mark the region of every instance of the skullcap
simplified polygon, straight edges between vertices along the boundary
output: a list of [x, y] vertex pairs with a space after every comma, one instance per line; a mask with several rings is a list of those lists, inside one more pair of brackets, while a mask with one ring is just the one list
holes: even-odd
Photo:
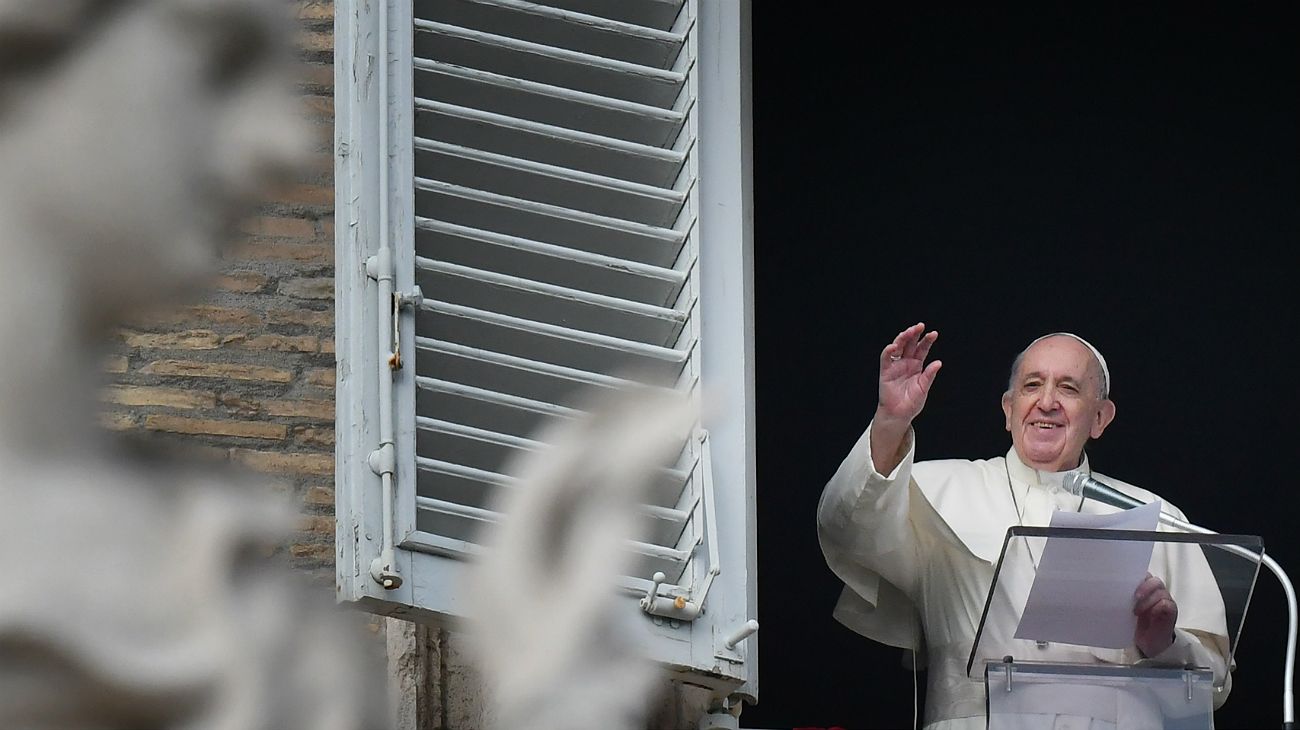
[[1054, 332], [1038, 337], [1030, 343], [1029, 347], [1046, 338], [1057, 336], [1070, 337], [1083, 345], [1092, 353], [1100, 367], [1102, 375], [1102, 397], [1108, 399], [1111, 387], [1111, 379], [1109, 370], [1105, 359], [1096, 347], [1080, 336], [1069, 332]]

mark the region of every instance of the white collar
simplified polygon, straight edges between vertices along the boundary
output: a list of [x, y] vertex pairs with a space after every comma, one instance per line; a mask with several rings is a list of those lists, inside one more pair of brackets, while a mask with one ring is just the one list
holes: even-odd
[[[1050, 472], [1038, 470], [1023, 463], [1020, 459], [1013, 444], [1006, 456], [1006, 461], [1008, 473], [1014, 480], [1031, 485], [1046, 486], [1054, 485], [1059, 487], [1066, 472]], [[1085, 452], [1077, 469], [1091, 475], [1090, 462]]]

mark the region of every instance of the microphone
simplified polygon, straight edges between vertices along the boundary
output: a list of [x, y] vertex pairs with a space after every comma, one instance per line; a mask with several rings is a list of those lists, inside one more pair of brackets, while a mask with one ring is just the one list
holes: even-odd
[[[1294, 727], [1294, 671], [1297, 636], [1300, 632], [1300, 612], [1295, 591], [1289, 578], [1279, 564], [1270, 556], [1263, 552], [1257, 553], [1236, 544], [1223, 544], [1218, 546], [1225, 551], [1259, 563], [1273, 572], [1282, 585], [1288, 605], [1288, 629], [1284, 670], [1283, 713], [1283, 729], [1290, 730]], [[1078, 470], [1073, 470], [1063, 475], [1063, 488], [1071, 494], [1092, 499], [1122, 509], [1128, 509], [1140, 506], [1144, 503], [1105, 484]], [[1161, 522], [1184, 532], [1204, 534], [1217, 534], [1213, 531], [1178, 519], [1162, 510], [1159, 517]]]
[[1089, 498], [1122, 509], [1128, 509], [1141, 506], [1146, 504], [1109, 486], [1078, 470], [1074, 470], [1067, 473], [1063, 479], [1063, 488], [1071, 494]]

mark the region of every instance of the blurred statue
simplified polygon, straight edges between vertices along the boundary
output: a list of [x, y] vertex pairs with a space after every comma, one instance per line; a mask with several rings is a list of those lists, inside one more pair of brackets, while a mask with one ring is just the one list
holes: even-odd
[[290, 82], [287, 4], [257, 0], [0, 0], [0, 353], [0, 678], [0, 728], [312, 728], [362, 728], [355, 666], [327, 595], [306, 596], [289, 572], [266, 564], [265, 547], [282, 543], [292, 527], [288, 506], [275, 506], [261, 485], [167, 460], [130, 457], [98, 432], [95, 421], [99, 349], [122, 314], [139, 305], [169, 301], [212, 274], [219, 243], [273, 173], [287, 171], [303, 156], [308, 138]]
[[638, 504], [644, 503], [657, 469], [670, 465], [682, 448], [698, 416], [690, 400], [674, 392], [647, 388], [613, 394], [595, 403], [589, 414], [540, 434], [548, 449], [527, 455], [512, 470], [520, 480], [501, 496], [497, 509], [505, 516], [486, 542], [491, 547], [468, 580], [470, 650], [484, 676], [495, 726], [504, 730], [637, 730], [645, 727], [660, 677], [658, 669], [643, 654], [644, 641], [637, 640], [644, 627], [615, 593], [617, 576], [626, 573], [626, 540], [633, 534]]

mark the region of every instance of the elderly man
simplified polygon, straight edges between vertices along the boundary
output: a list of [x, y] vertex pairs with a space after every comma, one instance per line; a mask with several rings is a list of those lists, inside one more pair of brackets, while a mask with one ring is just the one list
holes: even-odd
[[[1064, 472], [1075, 469], [1092, 472], [1084, 450], [1088, 440], [1100, 437], [1115, 416], [1107, 364], [1097, 349], [1076, 334], [1055, 333], [1035, 339], [1013, 362], [1010, 384], [1000, 400], [1013, 445], [1004, 457], [976, 461], [946, 460], [913, 463], [915, 440], [912, 423], [922, 410], [942, 363], [925, 361], [939, 334], [918, 323], [899, 333], [880, 353], [878, 406], [870, 425], [825, 488], [818, 511], [819, 537], [829, 566], [847, 585], [835, 612], [841, 622], [870, 638], [902, 648], [926, 651], [929, 677], [925, 716], [928, 729], [985, 728], [984, 685], [967, 677], [966, 664], [1006, 531], [1013, 525], [1046, 525], [1054, 509], [1107, 513], [1114, 510], [1059, 490]], [[1226, 698], [1228, 642], [1221, 601], [1207, 600], [1180, 606], [1170, 593], [1194, 583], [1204, 584], [1209, 569], [1203, 563], [1189, 568], [1159, 551], [1152, 568], [1164, 577], [1148, 576], [1135, 592], [1136, 631], [1130, 651], [1092, 652], [1093, 660], [1129, 663], [1145, 659], [1152, 663], [1209, 666], [1224, 689], [1215, 698], [1216, 708]], [[1107, 477], [1105, 481], [1146, 502], [1157, 495]], [[1116, 717], [1082, 717], [1083, 727], [1115, 727]], [[1166, 502], [1163, 510], [1181, 518], [1181, 512]]]

